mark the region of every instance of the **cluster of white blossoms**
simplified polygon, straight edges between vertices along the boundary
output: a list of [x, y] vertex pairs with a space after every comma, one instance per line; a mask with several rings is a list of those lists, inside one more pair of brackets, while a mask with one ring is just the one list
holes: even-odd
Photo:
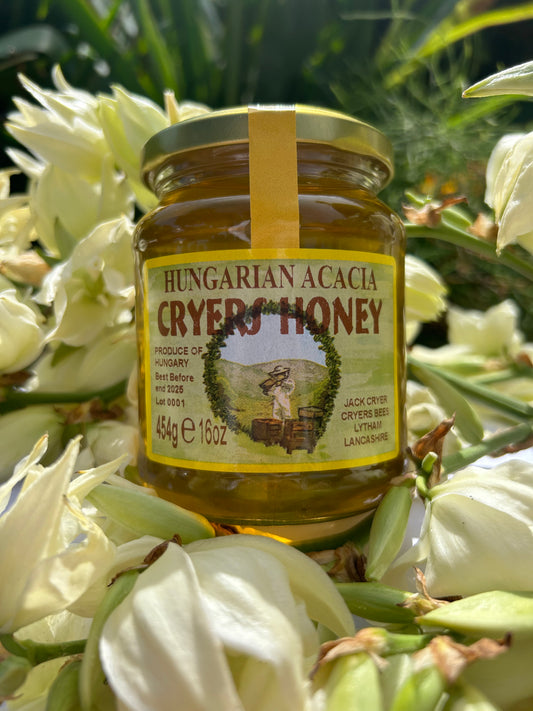
[[[533, 579], [524, 558], [533, 542], [533, 463], [511, 461], [488, 471], [472, 465], [426, 491], [424, 510], [414, 531], [406, 527], [416, 483], [414, 476], [391, 488], [374, 518], [369, 543], [358, 543], [376, 577], [369, 582], [335, 583], [314, 560], [283, 542], [256, 535], [218, 535], [206, 519], [158, 498], [151, 489], [133, 484], [122, 474], [135, 468], [138, 442], [136, 404], [133, 263], [131, 245], [134, 220], [156, 202], [139, 178], [141, 147], [155, 131], [209, 109], [165, 95], [165, 109], [118, 86], [100, 97], [69, 86], [57, 67], [53, 74], [55, 89], [45, 90], [23, 77], [20, 82], [36, 103], [19, 98], [6, 126], [24, 149], [8, 150], [16, 168], [0, 172], [0, 385], [4, 390], [0, 420], [0, 439], [11, 444], [0, 453], [0, 694], [10, 711], [100, 710], [173, 711], [177, 704], [188, 711], [423, 711], [514, 711], [533, 700], [533, 679], [523, 666], [533, 651]], [[517, 307], [508, 300], [483, 314], [447, 306], [445, 285], [436, 271], [417, 258], [406, 257], [406, 307], [408, 343], [414, 344], [420, 324], [440, 317], [447, 309], [449, 344], [434, 351], [414, 345], [410, 352], [419, 363], [456, 373], [481, 371], [489, 361], [505, 367], [530, 348], [519, 331]], [[500, 142], [489, 164], [487, 198], [500, 224], [499, 248], [517, 240], [529, 250], [529, 136], [516, 136]], [[413, 440], [432, 430], [450, 414], [439, 392], [408, 382], [407, 426]], [[523, 402], [533, 400], [530, 378], [511, 393], [515, 378], [502, 387]], [[445, 437], [444, 454], [457, 455], [465, 443], [454, 429]], [[10, 184], [17, 170], [28, 178], [28, 192], [11, 195]], [[115, 411], [95, 407], [95, 396], [113, 392]], [[517, 640], [511, 650], [494, 640], [509, 632]], [[425, 585], [413, 579], [413, 564], [425, 570]], [[449, 604], [429, 596], [466, 596]], [[356, 633], [352, 612], [363, 628]]]
[[[154, 204], [155, 197], [140, 183], [140, 158], [142, 146], [150, 136], [174, 122], [208, 110], [195, 103], [178, 104], [170, 92], [165, 98], [165, 110], [148, 100], [115, 87], [109, 95], [96, 96], [68, 85], [59, 68], [53, 70], [54, 89], [43, 89], [22, 76], [21, 84], [37, 103], [15, 97], [16, 110], [8, 116], [7, 129], [25, 149], [7, 149], [16, 167], [0, 173], [0, 377], [26, 372], [20, 392], [76, 402], [76, 395], [96, 394], [134, 379], [136, 356], [132, 239], [135, 210], [142, 212]], [[0, 433], [19, 431], [11, 450], [0, 457], [0, 479], [6, 477], [22, 453], [27, 454], [38, 437], [48, 432], [51, 450], [55, 453], [62, 434], [57, 408], [52, 405], [33, 405], [0, 417]], [[90, 426], [109, 440], [110, 429], [116, 433], [115, 447], [132, 442], [136, 432], [136, 410], [126, 403], [127, 418], [121, 423], [109, 422], [107, 427]], [[27, 193], [10, 194], [10, 181], [18, 171], [27, 176]], [[96, 436], [88, 437], [98, 449]]]

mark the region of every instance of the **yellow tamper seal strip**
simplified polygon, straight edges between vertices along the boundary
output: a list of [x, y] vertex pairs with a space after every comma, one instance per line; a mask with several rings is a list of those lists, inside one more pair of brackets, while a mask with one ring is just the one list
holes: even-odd
[[251, 248], [277, 248], [282, 249], [299, 247], [299, 217], [296, 130], [296, 113], [293, 107], [280, 106], [258, 107], [249, 106], [248, 111], [250, 199], [251, 219]]

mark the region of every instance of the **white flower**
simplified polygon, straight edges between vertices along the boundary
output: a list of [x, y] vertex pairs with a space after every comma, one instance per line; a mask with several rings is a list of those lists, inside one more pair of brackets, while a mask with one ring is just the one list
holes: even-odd
[[[10, 479], [0, 487], [0, 564], [3, 583], [0, 587], [0, 632], [14, 631], [43, 617], [65, 609], [79, 598], [97, 578], [100, 570], [111, 566], [114, 556], [114, 548], [98, 526], [83, 514], [76, 502], [65, 498], [79, 448], [79, 442], [73, 439], [62, 456], [51, 466], [45, 468], [38, 464], [46, 449], [46, 438], [42, 438], [27, 457], [19, 463]], [[13, 489], [23, 479], [24, 483], [16, 501], [8, 507]]]
[[524, 563], [524, 552], [533, 548], [533, 464], [524, 461], [512, 460], [488, 470], [473, 466], [460, 471], [449, 480], [433, 488], [427, 506], [419, 543], [396, 561], [385, 580], [390, 583], [394, 577], [394, 568], [398, 571], [415, 563], [419, 565], [425, 560], [426, 580], [431, 596], [466, 595], [493, 590], [526, 591], [533, 589], [533, 568]]
[[66, 172], [80, 175], [90, 180], [99, 180], [102, 159], [108, 152], [103, 132], [97, 118], [97, 100], [91, 93], [72, 88], [65, 80], [59, 68], [55, 67], [52, 76], [57, 90], [44, 90], [24, 76], [20, 77], [21, 85], [39, 102], [41, 108], [21, 99], [13, 100], [19, 111], [8, 115], [7, 130], [23, 145], [42, 161], [46, 163], [54, 164]]
[[518, 328], [519, 314], [518, 308], [512, 300], [505, 300], [483, 312], [475, 310], [465, 310], [455, 307], [450, 309], [448, 319], [448, 338], [451, 345], [464, 345], [470, 353], [483, 355], [488, 357], [515, 354], [523, 341], [523, 337]]
[[[146, 557], [154, 548], [163, 543], [162, 539], [147, 535], [126, 541], [117, 545], [114, 560], [108, 568], [101, 568], [99, 576], [81, 597], [69, 606], [69, 611], [77, 615], [88, 618], [94, 617], [99, 606], [103, 600], [115, 576], [127, 569], [142, 565]], [[113, 531], [106, 528], [105, 532], [109, 538], [113, 538]]]
[[16, 256], [30, 248], [32, 242], [36, 237], [32, 222], [30, 210], [28, 203], [28, 196], [24, 194], [16, 195], [10, 195], [10, 177], [18, 171], [12, 169], [0, 170], [0, 263], [6, 258]]
[[174, 544], [145, 572], [141, 574], [132, 592], [108, 619], [100, 642], [100, 653], [106, 676], [123, 710], [175, 710], [176, 698], [187, 711], [295, 711], [311, 708], [306, 678], [318, 649], [318, 637], [312, 618], [340, 635], [353, 634], [353, 622], [344, 603], [327, 576], [311, 559], [286, 545], [267, 538], [240, 534], [196, 542], [182, 548]]
[[23, 76], [20, 83], [40, 103], [41, 108], [18, 98], [15, 103], [19, 111], [11, 114], [7, 126], [8, 131], [35, 156], [34, 160], [18, 151], [10, 151], [11, 158], [32, 180], [30, 188], [30, 205], [39, 239], [52, 255], [64, 258], [68, 256], [74, 244], [83, 237], [97, 223], [123, 215], [133, 216], [133, 195], [123, 175], [116, 171], [114, 159], [99, 121], [97, 109], [98, 101], [92, 94], [72, 88], [65, 80], [57, 66], [52, 74], [57, 90], [44, 90]]
[[62, 393], [95, 393], [124, 381], [128, 380], [135, 366], [137, 354], [135, 332], [135, 326], [129, 325], [104, 330], [87, 346], [74, 349], [68, 349], [59, 356], [57, 349], [48, 351], [40, 358], [32, 369], [33, 375], [25, 384], [24, 389], [31, 392]]
[[[411, 442], [431, 431], [447, 418], [446, 413], [438, 403], [436, 398], [429, 389], [409, 380], [406, 389], [406, 418], [409, 435], [408, 440]], [[460, 450], [462, 445], [453, 427], [444, 438], [443, 452], [444, 456]]]
[[115, 170], [113, 159], [110, 154], [102, 158], [99, 165], [100, 169], [96, 178], [89, 180], [82, 173], [68, 172], [53, 164], [46, 165], [39, 179], [33, 182], [30, 189], [31, 207], [39, 240], [52, 255], [64, 258], [68, 257], [76, 243], [86, 236], [99, 223], [124, 216], [133, 217], [133, 195], [123, 176]]
[[418, 334], [419, 322], [428, 322], [436, 320], [446, 308], [445, 296], [447, 289], [437, 272], [423, 261], [411, 255], [407, 255], [405, 259], [405, 286], [407, 339], [410, 344]]
[[30, 365], [41, 353], [45, 345], [44, 333], [41, 326], [44, 320], [37, 310], [20, 300], [14, 287], [0, 291], [0, 373], [10, 373], [18, 371]]
[[137, 455], [139, 444], [139, 432], [138, 427], [118, 420], [106, 420], [101, 422], [93, 423], [88, 426], [85, 436], [87, 441], [88, 449], [84, 454], [92, 459], [91, 466], [98, 466], [110, 461], [115, 458], [117, 452], [126, 453], [127, 457], [121, 465], [121, 472], [128, 465], [135, 465], [137, 461]]
[[89, 235], [76, 244], [70, 258], [53, 269], [45, 278], [38, 300], [49, 305], [53, 304], [56, 323], [55, 327], [48, 335], [49, 340], [60, 340], [72, 346], [82, 346], [90, 343], [106, 328], [131, 322], [134, 302], [133, 269], [133, 257], [131, 248], [132, 224], [127, 218], [121, 218], [97, 225]]
[[158, 203], [155, 197], [140, 181], [141, 167], [141, 157], [143, 146], [151, 136], [167, 127], [172, 123], [210, 111], [206, 106], [189, 102], [178, 104], [171, 93], [166, 94], [166, 114], [162, 109], [147, 98], [128, 92], [121, 86], [113, 86], [113, 96], [104, 95], [98, 96], [98, 112], [108, 145], [113, 153], [116, 163], [124, 172], [140, 206], [144, 211]]
[[[504, 136], [496, 146], [488, 162], [486, 179], [487, 183], [486, 203], [495, 210], [495, 221], [499, 226], [497, 241], [498, 251], [509, 244], [517, 242], [533, 254], [533, 231], [531, 225], [531, 208], [530, 203], [533, 186], [533, 133]], [[529, 61], [494, 74], [468, 88], [463, 94], [468, 97], [478, 97], [508, 94], [533, 96], [533, 62]]]
[[412, 350], [413, 357], [435, 365], [448, 366], [462, 366], [483, 367], [488, 357], [508, 359], [516, 355], [523, 342], [523, 335], [519, 329], [519, 309], [512, 300], [505, 300], [483, 312], [476, 310], [462, 309], [456, 306], [450, 306], [447, 313], [448, 331], [448, 344], [439, 348], [433, 349], [421, 346], [414, 346]]
[[486, 178], [487, 185], [486, 198], [487, 204], [494, 209], [496, 222], [498, 226], [497, 246], [499, 251], [510, 243], [518, 242], [528, 251], [533, 252], [533, 230], [531, 224], [531, 209], [530, 198], [533, 187], [533, 133], [504, 136], [496, 146], [488, 162]]

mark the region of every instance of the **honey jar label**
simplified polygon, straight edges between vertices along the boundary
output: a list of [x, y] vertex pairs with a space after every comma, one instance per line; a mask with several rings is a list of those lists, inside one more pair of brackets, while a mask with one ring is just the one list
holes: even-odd
[[304, 249], [249, 249], [170, 255], [147, 260], [144, 269], [144, 304], [143, 355], [146, 378], [147, 452], [150, 459], [176, 467], [252, 473], [304, 471], [362, 466], [383, 462], [398, 455], [400, 446], [399, 423], [396, 278], [396, 263], [392, 257], [372, 253], [336, 250]]

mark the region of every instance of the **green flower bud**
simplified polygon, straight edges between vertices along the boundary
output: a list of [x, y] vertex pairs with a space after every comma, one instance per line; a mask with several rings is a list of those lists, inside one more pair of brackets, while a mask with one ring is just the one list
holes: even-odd
[[415, 620], [424, 627], [441, 627], [465, 634], [480, 635], [495, 637], [502, 637], [508, 634], [529, 638], [533, 637], [533, 592], [520, 592], [492, 591], [467, 597], [435, 609]]
[[28, 303], [23, 302], [19, 297], [15, 289], [11, 288], [0, 291], [0, 373], [12, 373], [27, 367], [40, 355], [45, 346], [44, 333], [41, 326], [43, 319], [35, 307]]
[[50, 688], [48, 693], [45, 711], [78, 711], [80, 707], [79, 692], [79, 676], [81, 665], [81, 661], [75, 660], [62, 667]]
[[24, 682], [30, 670], [32, 669], [32, 665], [28, 659], [13, 655], [9, 655], [0, 662], [0, 701], [4, 698], [12, 696]]
[[390, 710], [391, 711], [434, 711], [446, 687], [446, 683], [442, 674], [436, 666], [430, 666], [416, 671], [409, 677], [395, 697]]
[[499, 708], [489, 701], [485, 695], [475, 687], [459, 679], [452, 687], [449, 691], [448, 699], [442, 711], [499, 711]]
[[81, 711], [94, 711], [96, 698], [99, 694], [105, 679], [100, 660], [98, 649], [101, 634], [106, 621], [113, 611], [130, 593], [139, 575], [139, 570], [131, 570], [119, 576], [113, 583], [99, 607], [93, 619], [79, 673], [79, 691]]
[[183, 542], [187, 543], [197, 539], [214, 537], [214, 529], [203, 516], [189, 511], [161, 498], [147, 495], [139, 491], [126, 489], [106, 484], [101, 484], [93, 489], [86, 498], [109, 518], [140, 535], [150, 535], [165, 539], [171, 539], [177, 533]]
[[337, 583], [336, 586], [352, 613], [366, 619], [387, 623], [408, 623], [413, 621], [415, 613], [402, 605], [412, 597], [412, 593], [404, 592], [392, 587], [375, 582], [366, 583]]
[[378, 506], [371, 526], [367, 558], [366, 575], [367, 580], [372, 581], [380, 580], [400, 550], [404, 537], [412, 501], [410, 490], [404, 486], [396, 486], [389, 489]]
[[378, 669], [371, 656], [364, 651], [346, 656], [342, 656], [321, 668], [315, 678], [315, 683], [325, 697], [324, 711], [381, 711], [383, 706]]

